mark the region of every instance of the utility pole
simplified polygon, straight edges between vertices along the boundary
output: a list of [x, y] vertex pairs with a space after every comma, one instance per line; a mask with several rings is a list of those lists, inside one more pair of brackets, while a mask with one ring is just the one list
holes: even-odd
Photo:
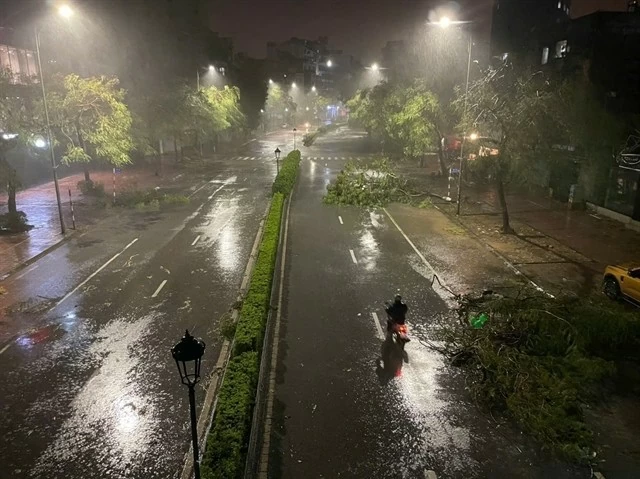
[[[457, 196], [456, 216], [460, 216], [461, 206], [462, 178], [463, 178], [464, 149], [467, 132], [465, 127], [461, 144], [459, 168], [459, 174]], [[469, 88], [470, 72], [473, 41], [473, 36], [470, 30], [469, 34], [468, 57], [467, 71], [464, 103], [463, 116], [466, 122], [467, 108], [467, 100]]]

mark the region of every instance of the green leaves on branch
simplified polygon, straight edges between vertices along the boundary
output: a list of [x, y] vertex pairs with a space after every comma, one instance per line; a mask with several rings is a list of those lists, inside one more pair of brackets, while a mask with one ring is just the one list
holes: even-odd
[[299, 164], [301, 159], [301, 154], [299, 150], [294, 150], [288, 154], [282, 162], [279, 173], [273, 183], [272, 190], [274, 194], [280, 194], [287, 196], [290, 194], [293, 188], [297, 177]]
[[130, 155], [133, 145], [131, 132], [132, 124], [132, 117], [125, 102], [125, 91], [119, 88], [118, 78], [95, 77], [83, 78], [73, 74], [65, 77], [54, 77], [48, 97], [51, 114], [52, 129], [58, 142], [65, 146], [65, 155], [61, 158], [64, 163], [86, 162], [96, 159], [102, 159], [115, 166], [121, 166], [131, 162]]
[[[508, 298], [490, 296], [478, 299], [464, 298], [458, 311], [460, 318], [459, 323], [445, 317], [438, 329], [445, 344], [443, 352], [449, 356], [454, 364], [466, 367], [473, 373], [471, 388], [477, 399], [489, 409], [503, 411], [544, 445], [563, 457], [580, 462], [592, 460], [593, 434], [584, 419], [583, 408], [585, 403], [594, 402], [605, 392], [606, 380], [615, 373], [615, 361], [622, 359], [640, 363], [640, 320], [636, 312], [605, 302], [600, 298], [568, 298], [552, 299], [544, 297]], [[490, 317], [481, 329], [475, 329], [470, 323], [470, 319], [483, 313]]]
[[406, 182], [397, 176], [386, 159], [379, 159], [369, 165], [352, 162], [348, 162], [345, 167], [338, 175], [335, 181], [328, 186], [324, 200], [325, 204], [344, 205], [352, 205], [366, 207], [375, 207], [382, 206], [395, 201], [406, 201], [408, 197], [406, 190]]
[[387, 83], [382, 83], [371, 89], [361, 90], [347, 103], [351, 117], [361, 123], [368, 133], [377, 140], [401, 152], [407, 157], [416, 158], [437, 149], [440, 137], [438, 121], [443, 115], [441, 106], [437, 98], [422, 81], [416, 81], [409, 85], [394, 85]]

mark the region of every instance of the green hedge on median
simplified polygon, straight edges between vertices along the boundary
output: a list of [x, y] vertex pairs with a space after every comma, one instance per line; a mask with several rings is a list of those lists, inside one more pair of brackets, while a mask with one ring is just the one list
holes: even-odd
[[263, 236], [254, 270], [246, 296], [243, 302], [236, 331], [234, 346], [234, 354], [241, 354], [248, 351], [257, 351], [261, 349], [262, 342], [265, 325], [269, 310], [270, 295], [278, 244], [284, 197], [281, 193], [276, 193], [273, 197], [269, 213], [265, 224]]
[[259, 373], [259, 356], [257, 351], [251, 351], [233, 357], [228, 364], [223, 384], [219, 393], [215, 419], [209, 434], [206, 452], [202, 465], [201, 475], [203, 479], [232, 479], [241, 477], [244, 470], [246, 449], [251, 426], [253, 409]]
[[242, 477], [244, 470], [260, 367], [260, 356], [270, 305], [270, 298], [277, 254], [282, 216], [285, 197], [291, 192], [295, 183], [301, 153], [296, 150], [288, 154], [274, 183], [271, 204], [265, 223], [257, 259], [248, 290], [241, 307], [237, 325], [232, 353], [219, 393], [214, 417], [202, 463], [202, 478], [207, 479], [234, 479]]
[[273, 193], [280, 193], [286, 196], [288, 196], [292, 190], [296, 180], [299, 165], [301, 158], [301, 154], [299, 150], [294, 150], [286, 156], [281, 165], [279, 173], [274, 182], [272, 189]]

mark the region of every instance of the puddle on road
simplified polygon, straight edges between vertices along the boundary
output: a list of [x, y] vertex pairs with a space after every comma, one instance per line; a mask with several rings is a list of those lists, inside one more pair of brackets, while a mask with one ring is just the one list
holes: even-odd
[[[71, 414], [59, 430], [54, 440], [36, 462], [34, 474], [41, 477], [60, 477], [59, 473], [65, 470], [65, 464], [75, 463], [81, 469], [100, 467], [104, 471], [96, 471], [96, 477], [127, 475], [149, 452], [156, 442], [158, 414], [156, 406], [159, 399], [157, 389], [149, 386], [149, 375], [142, 356], [145, 352], [137, 348], [149, 333], [156, 315], [150, 314], [133, 322], [127, 319], [114, 320], [98, 332], [96, 341], [89, 347], [84, 360], [99, 362], [99, 366], [93, 375], [78, 391], [69, 407]], [[91, 456], [92, 464], [77, 464]]]

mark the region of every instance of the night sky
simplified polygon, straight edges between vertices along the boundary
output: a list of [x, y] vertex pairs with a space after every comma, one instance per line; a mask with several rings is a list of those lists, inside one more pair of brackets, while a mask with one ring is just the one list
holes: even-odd
[[[236, 51], [243, 51], [257, 57], [266, 56], [266, 41], [282, 41], [292, 36], [314, 39], [321, 35], [329, 35], [330, 44], [367, 62], [376, 60], [382, 47], [388, 40], [401, 39], [416, 21], [426, 21], [432, 8], [448, 3], [459, 9], [467, 19], [481, 20], [486, 26], [485, 31], [489, 31], [490, 13], [493, 0], [461, 0], [454, 2], [422, 0], [235, 0], [213, 0], [207, 2], [212, 28], [234, 39]], [[627, 0], [573, 0], [573, 16], [580, 16], [596, 10], [622, 10], [626, 8]]]

